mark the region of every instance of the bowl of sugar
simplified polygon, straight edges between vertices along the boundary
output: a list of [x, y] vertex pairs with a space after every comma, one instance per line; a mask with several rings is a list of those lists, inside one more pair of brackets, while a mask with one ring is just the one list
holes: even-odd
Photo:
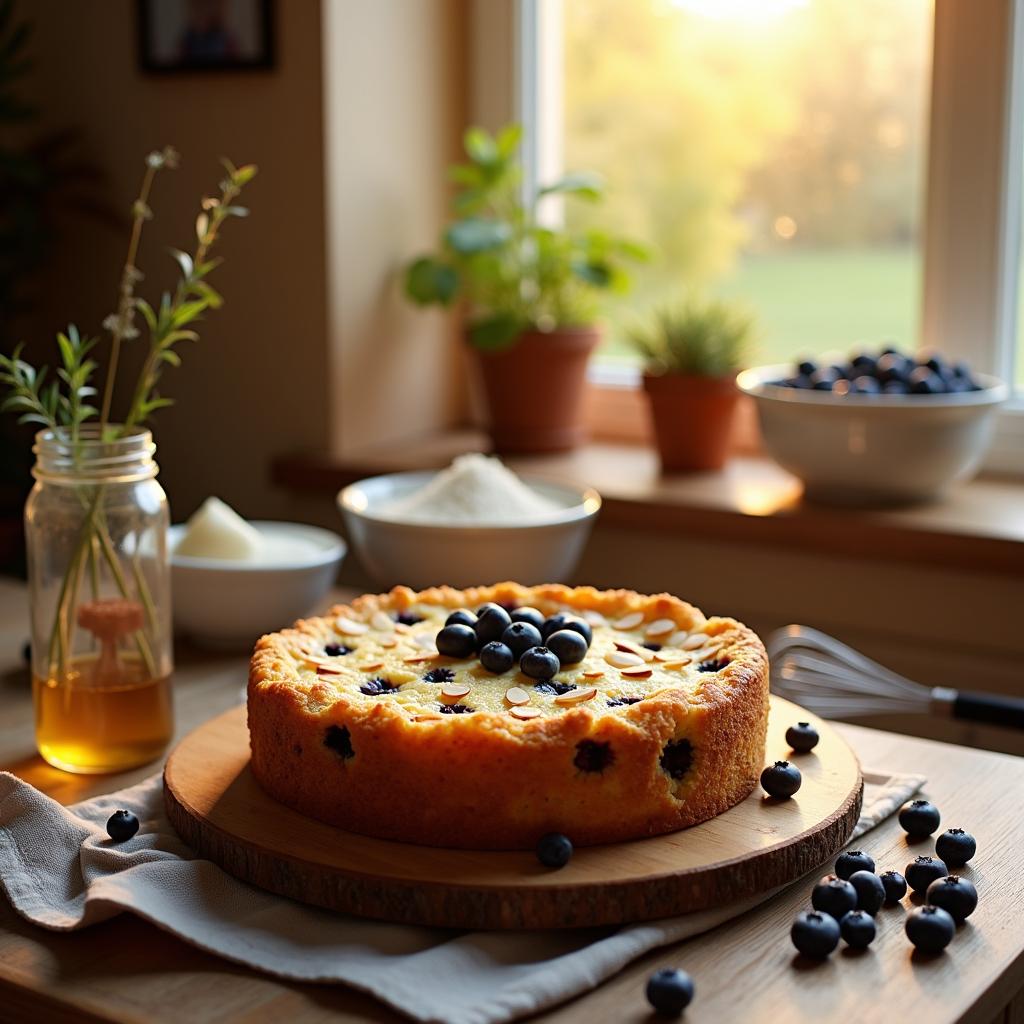
[[265, 521], [247, 522], [218, 498], [208, 498], [187, 523], [170, 527], [168, 538], [171, 572], [174, 629], [204, 646], [226, 649], [250, 649], [262, 634], [278, 630], [318, 608], [334, 583], [347, 546], [335, 533], [306, 524]]
[[338, 502], [351, 543], [368, 572], [382, 588], [402, 584], [418, 589], [445, 584], [459, 588], [511, 579], [527, 584], [565, 581], [578, 562], [602, 502], [593, 489], [581, 489], [538, 478], [520, 478], [495, 458], [473, 453], [458, 457], [447, 470], [393, 473], [357, 481], [340, 492]]

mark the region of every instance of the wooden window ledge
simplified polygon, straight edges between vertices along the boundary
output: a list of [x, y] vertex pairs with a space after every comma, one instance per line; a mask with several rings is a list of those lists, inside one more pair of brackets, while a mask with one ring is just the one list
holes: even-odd
[[[694, 538], [785, 547], [860, 560], [880, 560], [1012, 575], [1024, 574], [1024, 483], [982, 476], [959, 486], [942, 502], [904, 508], [871, 510], [835, 508], [803, 501], [801, 482], [772, 462], [762, 457], [735, 457], [722, 472], [661, 476], [654, 450], [639, 445], [592, 443], [568, 454], [506, 458], [506, 463], [518, 473], [596, 489], [603, 497], [600, 525], [631, 529], [675, 532]], [[277, 484], [295, 493], [333, 495], [342, 487], [364, 477], [403, 470], [440, 468], [465, 451], [487, 451], [487, 436], [477, 431], [454, 431], [383, 447], [367, 448], [344, 458], [294, 454], [275, 459], [272, 476]]]

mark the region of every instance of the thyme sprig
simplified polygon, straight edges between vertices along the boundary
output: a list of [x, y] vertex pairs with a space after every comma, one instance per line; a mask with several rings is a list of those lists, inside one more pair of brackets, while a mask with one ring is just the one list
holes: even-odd
[[61, 364], [54, 377], [47, 382], [48, 368], [44, 367], [38, 371], [20, 357], [22, 346], [18, 346], [10, 357], [0, 354], [0, 382], [8, 386], [9, 394], [0, 406], [0, 412], [11, 411], [19, 414], [19, 423], [36, 423], [55, 431], [63, 427], [67, 430], [73, 443], [77, 443], [81, 424], [98, 411], [86, 401], [97, 393], [90, 381], [97, 367], [96, 362], [87, 356], [97, 343], [97, 338], [82, 338], [73, 323], [65, 333], [59, 331], [57, 338]]

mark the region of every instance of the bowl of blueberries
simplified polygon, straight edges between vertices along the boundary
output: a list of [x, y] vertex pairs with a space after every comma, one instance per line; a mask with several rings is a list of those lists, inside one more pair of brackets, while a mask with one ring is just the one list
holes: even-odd
[[933, 499], [976, 470], [992, 438], [997, 407], [1009, 397], [1006, 384], [996, 378], [972, 371], [964, 362], [953, 363], [934, 353], [917, 358], [890, 347], [878, 352], [859, 352], [848, 360], [826, 361], [803, 360], [795, 365], [774, 365], [749, 369], [738, 375], [738, 388], [755, 400], [765, 446], [774, 459], [804, 482], [806, 497], [836, 504], [872, 505], [901, 504]]

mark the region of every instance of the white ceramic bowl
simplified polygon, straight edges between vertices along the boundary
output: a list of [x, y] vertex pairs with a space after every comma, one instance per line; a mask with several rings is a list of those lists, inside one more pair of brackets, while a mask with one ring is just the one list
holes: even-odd
[[541, 480], [525, 478], [524, 482], [563, 508], [536, 524], [484, 526], [442, 525], [395, 521], [374, 511], [426, 485], [436, 473], [429, 471], [388, 474], [359, 481], [339, 492], [338, 501], [351, 541], [367, 570], [383, 588], [403, 584], [419, 589], [445, 584], [459, 588], [508, 580], [529, 584], [564, 581], [576, 565], [602, 502], [595, 490], [581, 490]]
[[982, 390], [956, 394], [900, 396], [843, 395], [783, 387], [772, 383], [793, 373], [789, 364], [748, 369], [738, 376], [738, 388], [755, 399], [765, 446], [775, 460], [803, 481], [808, 497], [832, 503], [869, 505], [910, 503], [934, 498], [976, 470], [991, 440], [997, 407], [1009, 396], [1006, 385], [994, 377], [974, 374]]
[[333, 532], [303, 524], [255, 521], [251, 524], [274, 545], [286, 542], [298, 549], [292, 558], [249, 562], [180, 556], [173, 553], [186, 526], [171, 526], [168, 539], [170, 553], [173, 617], [176, 630], [207, 646], [235, 649], [250, 648], [262, 634], [284, 628], [316, 608], [331, 588], [347, 548], [343, 540]]

